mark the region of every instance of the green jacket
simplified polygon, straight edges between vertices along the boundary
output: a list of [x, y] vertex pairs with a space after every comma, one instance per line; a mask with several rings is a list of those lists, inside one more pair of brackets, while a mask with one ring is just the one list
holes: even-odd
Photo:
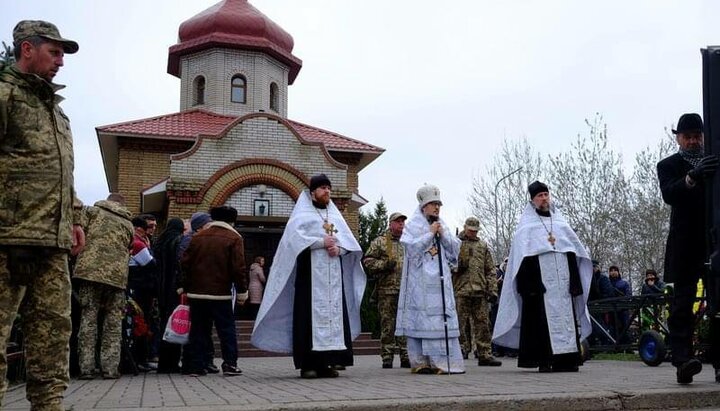
[[373, 278], [377, 279], [377, 284], [376, 289], [378, 294], [386, 295], [399, 294], [404, 255], [404, 249], [398, 239], [393, 239], [389, 230], [383, 235], [378, 237], [372, 241], [370, 245], [363, 261], [369, 275]]
[[133, 238], [133, 227], [131, 221], [132, 214], [117, 202], [103, 200], [96, 202], [92, 207], [84, 207], [81, 214], [81, 222], [86, 234], [86, 247], [78, 257], [75, 267], [73, 277], [79, 279], [104, 284], [124, 290], [127, 284], [128, 270], [129, 248]]
[[475, 297], [497, 298], [497, 287], [496, 272], [492, 256], [485, 242], [479, 239], [471, 239], [466, 236], [464, 230], [458, 236], [462, 242], [458, 259], [458, 266], [456, 272], [452, 275], [454, 292], [456, 296]]
[[0, 188], [0, 245], [40, 246], [70, 249], [72, 245], [73, 206], [75, 199], [73, 176], [73, 146], [69, 120], [58, 105], [62, 98], [54, 93], [63, 87], [48, 82], [36, 75], [22, 73], [14, 66], [6, 66], [0, 72]]

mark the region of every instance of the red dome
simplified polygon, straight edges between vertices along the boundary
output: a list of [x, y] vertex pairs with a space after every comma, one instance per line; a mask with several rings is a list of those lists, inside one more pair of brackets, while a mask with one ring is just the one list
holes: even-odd
[[289, 83], [292, 84], [300, 69], [302, 64], [301, 60], [291, 54], [294, 43], [291, 35], [245, 0], [224, 0], [182, 23], [179, 29], [179, 43], [169, 48], [168, 73], [180, 77], [179, 61], [181, 56], [211, 48], [219, 47], [263, 51], [290, 67]]

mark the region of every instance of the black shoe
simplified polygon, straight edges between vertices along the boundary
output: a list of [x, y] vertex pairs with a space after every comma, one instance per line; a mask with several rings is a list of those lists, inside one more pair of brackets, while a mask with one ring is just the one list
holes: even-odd
[[385, 369], [392, 369], [393, 367], [393, 361], [392, 359], [386, 360], [388, 359], [383, 359], [382, 364], [382, 368]]
[[469, 358], [469, 354], [466, 352], [465, 352], [462, 354], [463, 358], [463, 359], [467, 359]]
[[82, 373], [78, 378], [78, 379], [83, 380], [92, 380], [96, 378], [96, 374], [94, 373]]
[[217, 367], [212, 364], [210, 364], [205, 366], [205, 371], [209, 374], [218, 374], [220, 371]]
[[222, 366], [223, 375], [230, 376], [242, 375], [242, 371], [236, 366], [223, 363]]
[[339, 376], [339, 372], [334, 369], [330, 367], [326, 368], [325, 368], [318, 370], [317, 371], [317, 376], [320, 378], [335, 378]]
[[551, 366], [548, 364], [541, 364], [543, 365], [539, 365], [539, 372], [542, 373], [549, 373], [553, 371]]
[[501, 366], [502, 362], [492, 357], [485, 357], [487, 358], [482, 358], [478, 359], [478, 366]]
[[346, 367], [343, 365], [332, 365], [331, 368], [338, 371], [342, 371], [346, 370]]
[[695, 359], [691, 359], [678, 366], [676, 371], [677, 381], [680, 384], [689, 384], [693, 382], [693, 376], [701, 372], [702, 368], [702, 364], [699, 360]]
[[301, 370], [301, 378], [308, 379], [313, 379], [318, 378], [318, 375], [316, 371], [314, 370]]
[[402, 368], [411, 368], [411, 364], [409, 360], [410, 359], [401, 359], [400, 366]]
[[436, 372], [431, 367], [427, 366], [422, 366], [414, 370], [414, 373], [426, 375], [435, 374]]
[[720, 383], [720, 368], [716, 368], [718, 369], [715, 369], [715, 382]]

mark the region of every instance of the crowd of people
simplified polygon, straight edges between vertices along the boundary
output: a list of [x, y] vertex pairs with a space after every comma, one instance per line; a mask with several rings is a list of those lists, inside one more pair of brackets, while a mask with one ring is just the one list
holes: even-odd
[[[79, 51], [77, 42], [61, 37], [58, 28], [50, 22], [23, 20], [13, 30], [16, 63], [0, 71], [0, 214], [0, 401], [7, 388], [6, 344], [18, 314], [22, 317], [27, 371], [26, 395], [33, 409], [60, 410], [69, 381], [69, 343], [71, 335], [71, 293], [79, 301], [78, 359], [81, 378], [119, 378], [121, 357], [134, 367], [195, 376], [221, 372], [213, 363], [212, 328], [216, 329], [221, 348], [223, 375], [239, 375], [234, 309], [248, 302], [257, 315], [251, 341], [257, 348], [290, 354], [302, 378], [333, 378], [353, 362], [352, 340], [360, 334], [360, 305], [366, 285], [365, 269], [377, 280], [381, 318], [382, 368], [392, 368], [395, 353], [400, 356], [400, 366], [420, 375], [465, 373], [465, 359], [473, 352], [479, 366], [499, 366], [491, 347], [514, 350], [519, 366], [545, 372], [577, 372], [581, 364], [580, 343], [592, 333], [587, 300], [631, 294], [618, 266], [611, 266], [606, 277], [552, 200], [549, 187], [537, 180], [528, 186], [529, 200], [518, 222], [507, 259], [496, 269], [486, 243], [478, 237], [480, 220], [470, 216], [457, 237], [442, 218], [440, 189], [426, 184], [417, 191], [418, 206], [409, 217], [397, 212], [390, 215], [389, 228], [364, 254], [340, 211], [331, 200], [332, 182], [323, 174], [313, 176], [297, 200], [266, 276], [263, 256], [253, 256], [255, 262], [247, 269], [242, 236], [234, 229], [238, 211], [225, 205], [193, 214], [189, 222], [172, 217], [157, 237], [158, 220], [150, 215], [131, 216], [118, 193], [84, 208], [74, 194], [71, 124], [59, 106], [61, 87], [52, 82], [67, 55]], [[693, 348], [693, 311], [698, 281], [703, 278], [709, 311], [712, 359], [716, 382], [720, 382], [718, 278], [706, 275], [707, 187], [720, 164], [716, 156], [704, 152], [702, 118], [693, 113], [681, 116], [675, 131], [679, 151], [657, 163], [657, 172], [663, 200], [672, 208], [664, 271], [665, 279], [675, 285], [669, 320], [669, 338], [678, 384], [689, 384], [702, 368]], [[189, 304], [191, 324], [187, 345], [164, 343], [162, 336], [172, 312], [185, 300]], [[641, 293], [660, 293], [664, 289], [657, 272], [648, 269]], [[69, 262], [76, 258], [72, 280]]]

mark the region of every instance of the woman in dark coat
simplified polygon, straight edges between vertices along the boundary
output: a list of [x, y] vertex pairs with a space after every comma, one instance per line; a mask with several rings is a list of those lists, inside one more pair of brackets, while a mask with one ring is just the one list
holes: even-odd
[[[177, 286], [180, 268], [177, 256], [177, 252], [184, 230], [184, 224], [181, 219], [173, 218], [168, 223], [166, 228], [156, 242], [153, 253], [158, 265], [159, 278], [158, 297], [159, 312], [161, 317], [160, 331], [163, 335], [170, 316], [179, 303], [179, 297], [177, 293]], [[182, 346], [161, 341], [159, 353], [158, 373], [174, 373], [180, 371], [179, 364]]]

